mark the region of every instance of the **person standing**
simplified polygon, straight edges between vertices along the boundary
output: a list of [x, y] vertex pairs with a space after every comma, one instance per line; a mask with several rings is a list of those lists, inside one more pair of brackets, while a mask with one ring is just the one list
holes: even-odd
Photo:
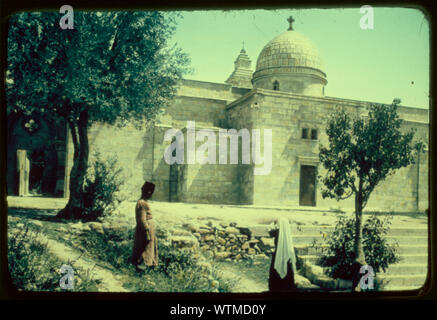
[[275, 249], [272, 258], [269, 274], [269, 291], [274, 292], [289, 292], [296, 291], [297, 288], [295, 283], [296, 265], [296, 257], [293, 244], [289, 221], [283, 217], [278, 219], [278, 229], [276, 229], [272, 232], [275, 239]]
[[158, 253], [157, 240], [155, 232], [155, 227], [152, 218], [151, 210], [147, 201], [153, 194], [155, 186], [152, 182], [145, 182], [141, 190], [142, 192], [141, 197], [138, 201], [135, 208], [136, 220], [136, 225], [133, 249], [132, 262], [138, 270], [144, 271], [148, 267], [154, 267], [158, 265]]

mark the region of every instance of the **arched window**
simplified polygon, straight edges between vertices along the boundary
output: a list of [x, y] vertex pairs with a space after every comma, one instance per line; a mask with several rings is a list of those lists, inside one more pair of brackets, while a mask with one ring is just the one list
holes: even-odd
[[279, 83], [276, 79], [273, 84], [273, 90], [278, 91], [279, 91]]

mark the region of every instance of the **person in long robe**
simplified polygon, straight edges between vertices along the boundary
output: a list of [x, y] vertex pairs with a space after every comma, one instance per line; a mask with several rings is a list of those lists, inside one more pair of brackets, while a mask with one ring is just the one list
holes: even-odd
[[135, 211], [136, 217], [136, 225], [133, 249], [132, 262], [138, 270], [144, 271], [148, 267], [154, 267], [158, 265], [158, 245], [155, 231], [155, 227], [152, 218], [152, 213], [149, 205], [147, 201], [153, 194], [155, 187], [154, 183], [146, 182], [142, 188], [142, 194], [136, 205]]
[[297, 288], [295, 283], [296, 265], [296, 256], [294, 250], [289, 221], [285, 218], [278, 218], [278, 228], [272, 232], [275, 238], [275, 249], [272, 258], [269, 274], [269, 291], [274, 292], [291, 292], [296, 291]]

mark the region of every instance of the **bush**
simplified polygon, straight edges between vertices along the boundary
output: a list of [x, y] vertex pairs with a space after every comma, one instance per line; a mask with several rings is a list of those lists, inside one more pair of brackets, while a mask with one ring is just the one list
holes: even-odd
[[69, 262], [64, 263], [51, 254], [47, 246], [47, 243], [41, 240], [37, 230], [33, 230], [30, 226], [26, 225], [19, 228], [14, 224], [9, 224], [10, 234], [8, 237], [8, 265], [11, 278], [13, 284], [16, 289], [26, 291], [64, 291], [60, 286], [60, 280], [62, 276], [60, 272], [60, 268], [63, 264], [67, 264], [73, 266], [75, 277], [75, 283], [73, 291], [97, 291], [97, 281], [92, 278], [89, 270], [87, 271], [74, 267], [73, 263]]
[[145, 274], [137, 272], [131, 262], [131, 258], [133, 246], [133, 237], [134, 229], [127, 227], [100, 234], [95, 232], [87, 232], [82, 239], [82, 244], [89, 254], [98, 259], [109, 264], [112, 270], [118, 272], [123, 276], [124, 286], [133, 291], [164, 292], [210, 292], [214, 291], [225, 292], [230, 291], [230, 283], [221, 279], [219, 275], [215, 270], [207, 271], [198, 264], [198, 258], [191, 250], [174, 248], [170, 245], [167, 245], [163, 239], [158, 238], [158, 253], [159, 263], [157, 267], [147, 269]]
[[104, 216], [112, 213], [119, 201], [116, 195], [122, 185], [121, 174], [122, 169], [118, 167], [116, 157], [111, 157], [104, 161], [100, 159], [100, 153], [96, 152], [94, 156], [94, 161], [87, 172], [84, 185], [84, 210], [83, 215], [86, 220], [92, 221]]
[[129, 268], [132, 254], [133, 238], [134, 230], [128, 227], [126, 227], [101, 234], [91, 231], [86, 231], [81, 239], [82, 246], [95, 258], [108, 263], [116, 269], [120, 271], [124, 268]]
[[158, 242], [158, 251], [159, 261], [158, 270], [166, 274], [166, 275], [170, 275], [176, 271], [181, 270], [189, 269], [195, 267], [196, 261], [193, 256], [192, 252], [187, 251], [189, 250], [176, 249], [166, 245], [162, 244], [162, 242]]
[[[327, 238], [327, 247], [322, 250], [322, 256], [319, 260], [319, 264], [328, 268], [329, 275], [335, 278], [339, 278], [351, 280], [353, 276], [352, 265], [354, 258], [355, 219], [356, 218], [348, 218], [343, 215], [340, 215], [334, 230]], [[381, 270], [385, 271], [388, 266], [399, 261], [399, 257], [397, 253], [398, 247], [398, 243], [388, 244], [385, 238], [390, 228], [392, 216], [386, 216], [381, 220], [377, 215], [373, 214], [364, 222], [362, 231], [363, 239], [363, 250], [367, 264], [371, 266], [376, 274]]]

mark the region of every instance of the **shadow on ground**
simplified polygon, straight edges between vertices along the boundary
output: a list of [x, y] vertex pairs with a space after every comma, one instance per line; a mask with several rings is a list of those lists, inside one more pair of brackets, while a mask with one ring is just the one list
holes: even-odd
[[8, 210], [8, 216], [14, 216], [22, 218], [26, 218], [36, 220], [45, 221], [60, 222], [65, 220], [57, 218], [56, 219], [56, 214], [57, 214], [59, 210], [49, 209], [41, 209], [19, 208], [9, 207]]

